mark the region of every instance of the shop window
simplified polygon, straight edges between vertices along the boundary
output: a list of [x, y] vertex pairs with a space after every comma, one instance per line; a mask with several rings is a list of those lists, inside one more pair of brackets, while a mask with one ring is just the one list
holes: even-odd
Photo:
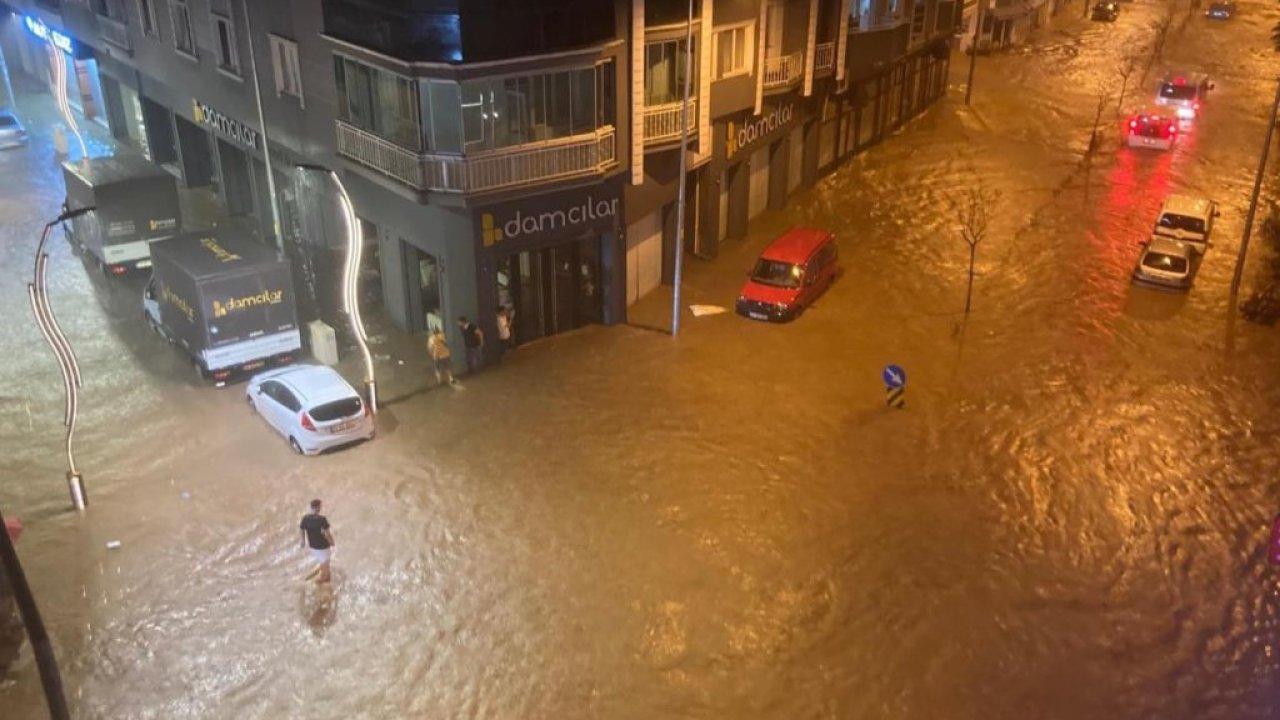
[[227, 73], [239, 76], [240, 70], [233, 23], [229, 17], [214, 14], [212, 15], [218, 51], [217, 59], [219, 69]]
[[[646, 60], [645, 77], [645, 101], [647, 106], [654, 106], [680, 102], [685, 84], [686, 74], [687, 46], [684, 39], [648, 42], [645, 51]], [[691, 88], [696, 82], [696, 78], [689, 78]]]
[[190, 11], [186, 0], [171, 0], [170, 8], [174, 34], [174, 44], [177, 51], [192, 58], [198, 57], [193, 37], [191, 22]]
[[754, 23], [746, 23], [735, 26], [715, 30], [715, 78], [721, 79], [749, 73], [753, 55]]
[[276, 91], [278, 96], [289, 96], [297, 98], [300, 107], [304, 107], [297, 50], [297, 44], [291, 40], [275, 35], [269, 35], [273, 64], [273, 68]]
[[159, 26], [155, 9], [155, 3], [159, 0], [138, 0], [139, 15], [142, 29], [145, 35], [156, 38], [160, 38]]
[[335, 78], [340, 119], [360, 129], [374, 134], [409, 150], [418, 151], [421, 147], [421, 135], [417, 87], [410, 79], [339, 56], [335, 56]]

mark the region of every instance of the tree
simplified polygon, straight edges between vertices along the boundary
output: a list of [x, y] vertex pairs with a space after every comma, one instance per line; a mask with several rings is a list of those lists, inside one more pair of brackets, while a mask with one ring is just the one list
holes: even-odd
[[1280, 53], [1280, 21], [1273, 28], [1271, 34], [1271, 39], [1273, 44], [1273, 48]]
[[961, 234], [969, 249], [968, 281], [964, 311], [967, 316], [970, 312], [976, 260], [976, 253], [979, 245], [986, 236], [1000, 195], [998, 191], [986, 187], [981, 182], [968, 189], [958, 198], [952, 200], [952, 207], [956, 212]]
[[1099, 83], [1097, 90], [1097, 101], [1096, 110], [1088, 145], [1086, 152], [1086, 157], [1090, 156], [1095, 150], [1098, 142], [1098, 129], [1100, 122], [1101, 116], [1109, 100], [1110, 90], [1108, 85], [1104, 83]]
[[1131, 46], [1122, 53], [1119, 75], [1122, 81], [1116, 110], [1117, 114], [1121, 112], [1129, 80], [1141, 63], [1146, 51], [1141, 47]]

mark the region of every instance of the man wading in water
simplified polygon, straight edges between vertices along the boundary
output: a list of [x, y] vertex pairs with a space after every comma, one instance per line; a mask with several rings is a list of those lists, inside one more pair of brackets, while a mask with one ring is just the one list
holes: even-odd
[[335, 544], [327, 518], [320, 514], [322, 506], [321, 500], [315, 499], [310, 502], [311, 511], [302, 518], [300, 525], [302, 536], [302, 547], [307, 548], [312, 559], [317, 564], [315, 569], [306, 576], [308, 580], [315, 578], [318, 583], [327, 583], [331, 581], [330, 566], [331, 549]]

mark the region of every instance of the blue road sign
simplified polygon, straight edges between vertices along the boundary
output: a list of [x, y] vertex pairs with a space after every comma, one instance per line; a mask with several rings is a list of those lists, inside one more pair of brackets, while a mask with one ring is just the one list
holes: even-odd
[[906, 373], [901, 367], [895, 364], [886, 365], [882, 372], [882, 378], [887, 388], [900, 388], [905, 386], [906, 382]]

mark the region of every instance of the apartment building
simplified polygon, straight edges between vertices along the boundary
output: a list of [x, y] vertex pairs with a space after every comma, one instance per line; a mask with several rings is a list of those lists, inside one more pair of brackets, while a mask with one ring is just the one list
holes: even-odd
[[[342, 235], [329, 179], [301, 164], [318, 164], [338, 171], [351, 195], [368, 243], [364, 287], [399, 329], [416, 332], [438, 323], [454, 334], [458, 315], [477, 317], [491, 331], [496, 306], [514, 307], [517, 340], [522, 343], [589, 324], [625, 322], [628, 307], [672, 275], [681, 136], [688, 129], [686, 249], [711, 261], [722, 244], [743, 237], [751, 220], [897, 129], [945, 93], [950, 39], [959, 20], [957, 0], [695, 0], [692, 19], [685, 0], [6, 0], [0, 45], [11, 68], [46, 74], [50, 39], [71, 58], [73, 103], [86, 120], [104, 122], [113, 134], [235, 214], [252, 217], [295, 261], [310, 313], [341, 326], [334, 291]], [[686, 81], [692, 101], [680, 122]]]

